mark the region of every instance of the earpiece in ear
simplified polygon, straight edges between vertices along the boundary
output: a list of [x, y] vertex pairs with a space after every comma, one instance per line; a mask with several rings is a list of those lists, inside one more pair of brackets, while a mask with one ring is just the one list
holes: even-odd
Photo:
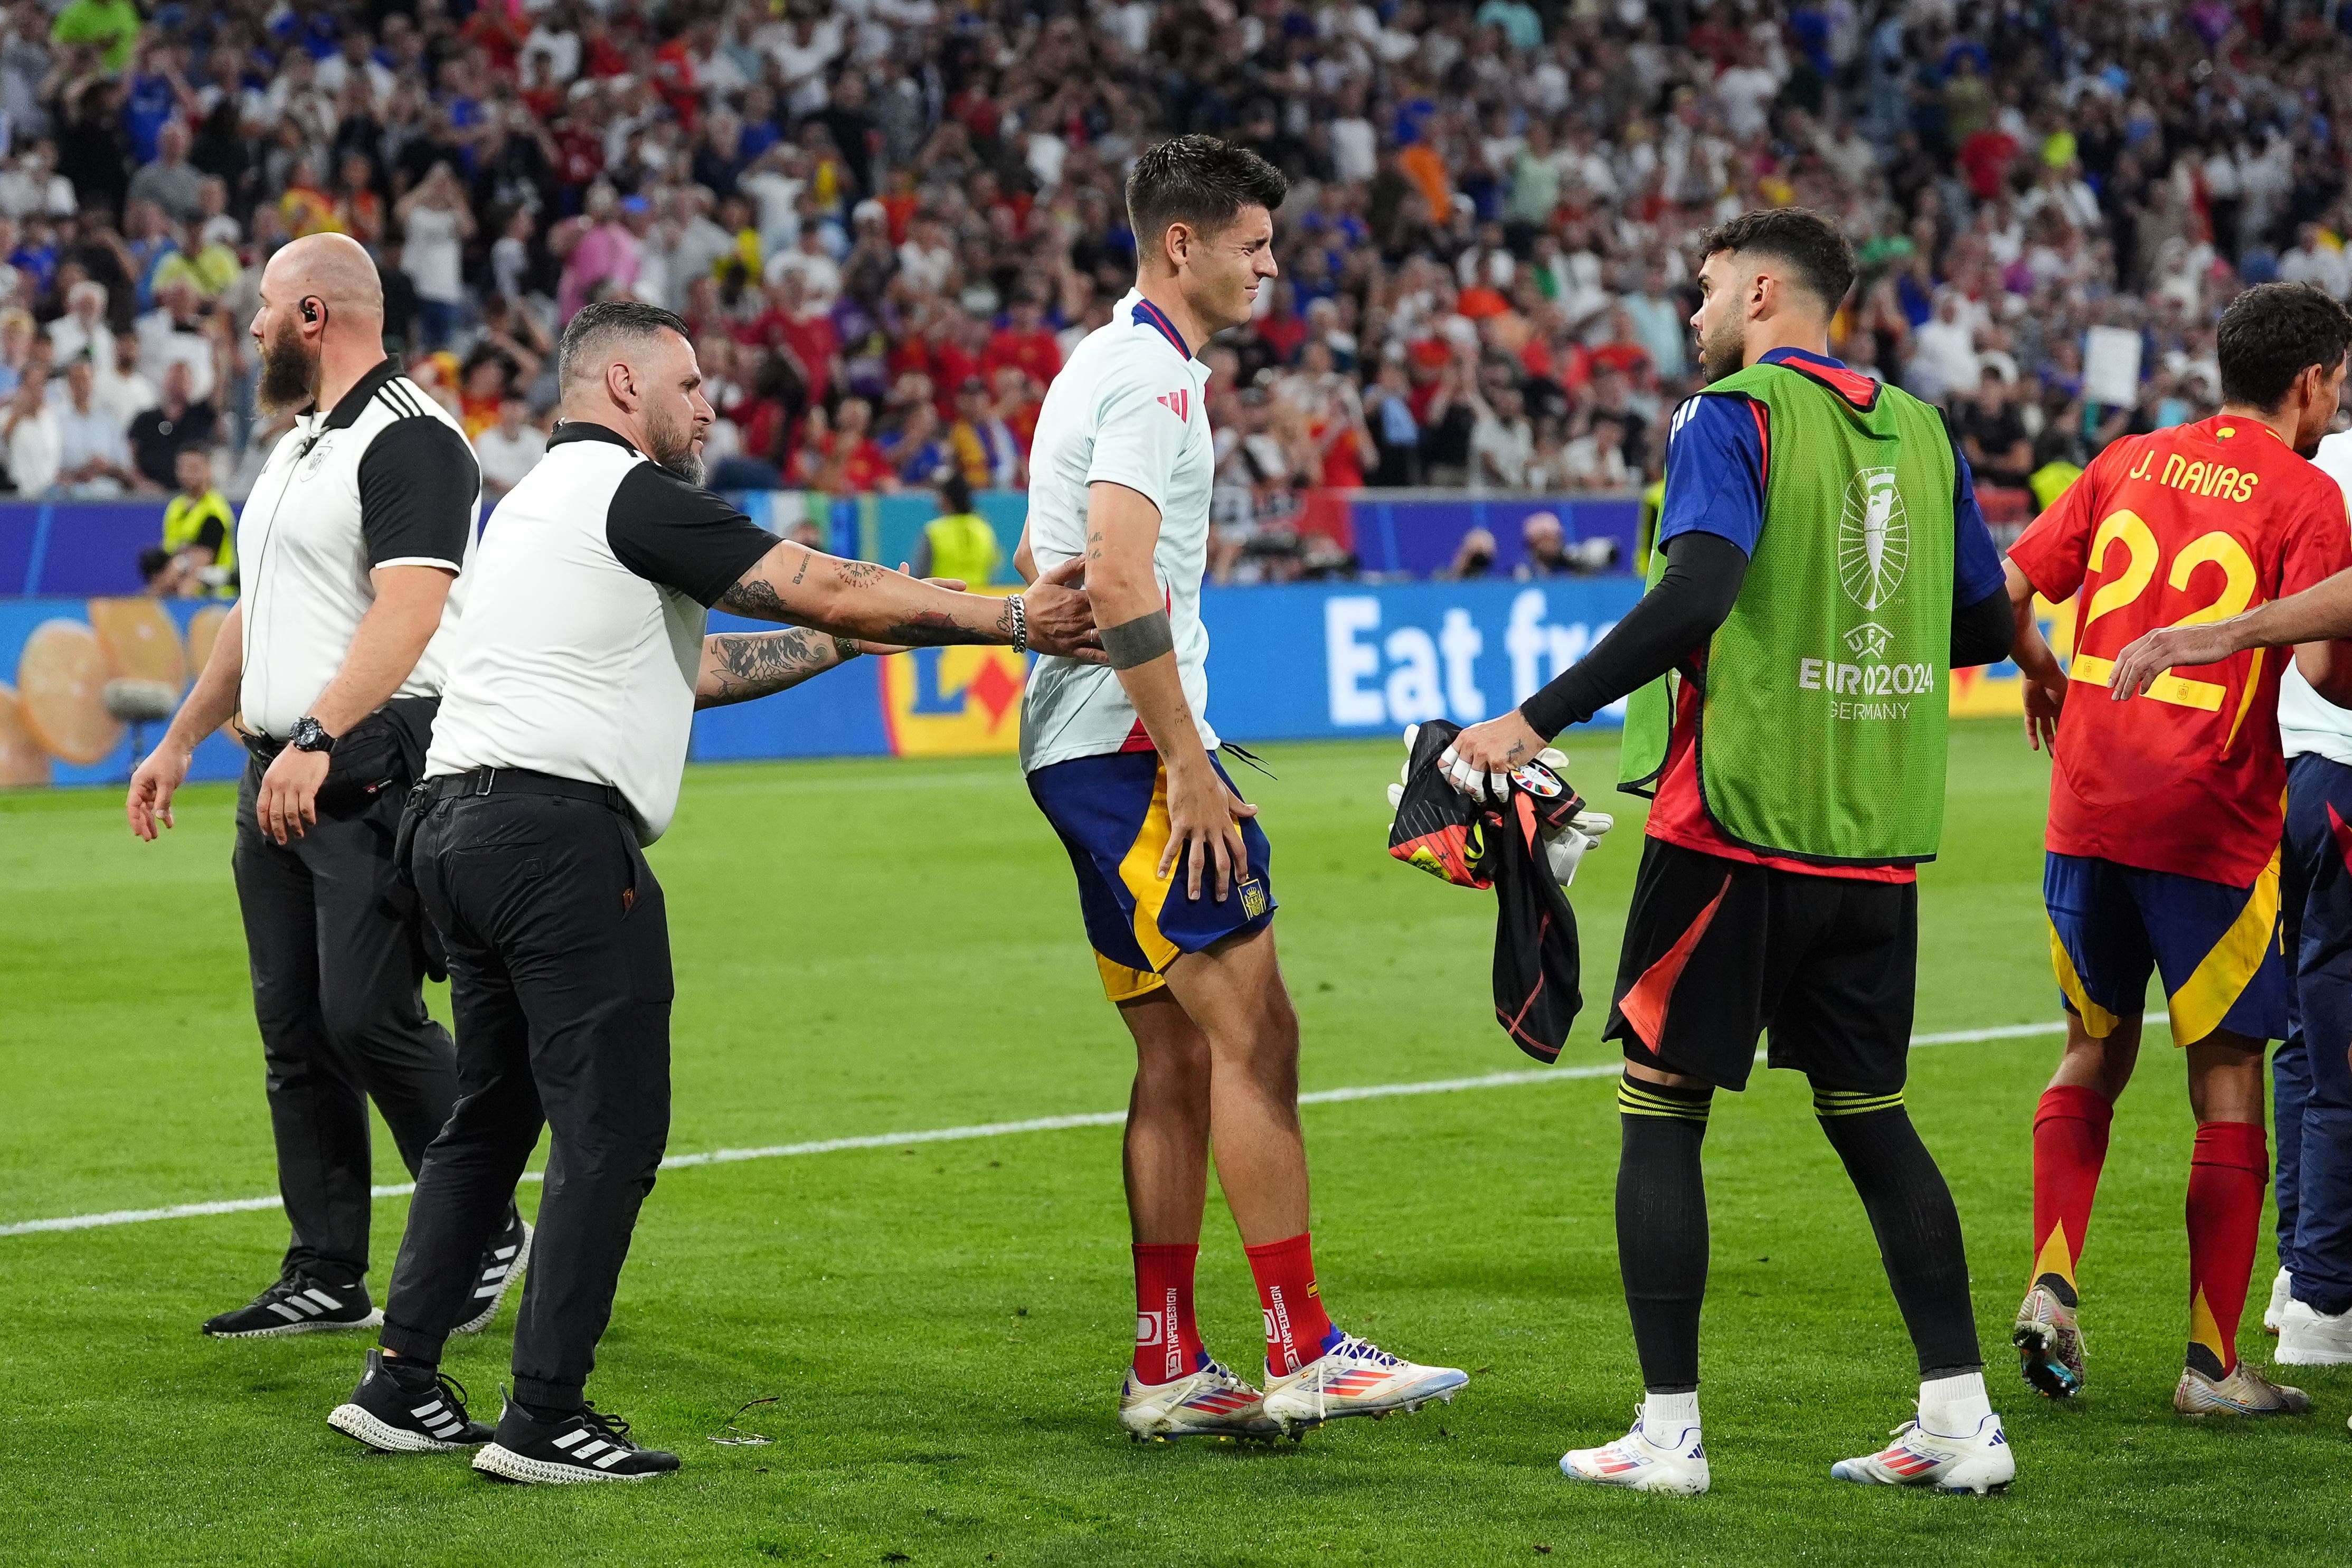
[[314, 299], [306, 298], [301, 302], [301, 310], [304, 321], [308, 323], [316, 324], [320, 319], [319, 305]]

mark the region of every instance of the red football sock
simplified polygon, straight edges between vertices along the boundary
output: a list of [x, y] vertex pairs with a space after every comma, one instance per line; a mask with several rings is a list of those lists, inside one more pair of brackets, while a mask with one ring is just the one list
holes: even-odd
[[1206, 1359], [1198, 1331], [1194, 1312], [1193, 1286], [1198, 1244], [1137, 1244], [1132, 1247], [1137, 1290], [1137, 1334], [1133, 1365], [1138, 1382], [1148, 1384], [1164, 1384], [1190, 1374]]
[[1335, 1331], [1322, 1303], [1314, 1273], [1310, 1234], [1304, 1233], [1284, 1241], [1244, 1248], [1261, 1299], [1267, 1341], [1267, 1363], [1273, 1375], [1286, 1375], [1321, 1355]]
[[2108, 1142], [2114, 1108], [2093, 1089], [2057, 1085], [2045, 1090], [2039, 1103], [2033, 1127], [2033, 1280], [2053, 1274], [2063, 1281], [2071, 1295]]
[[2189, 1364], [2210, 1377], [2226, 1376], [2237, 1365], [2236, 1339], [2251, 1278], [2268, 1170], [2266, 1134], [2261, 1123], [2201, 1122], [2196, 1135], [2186, 1206], [2191, 1274]]

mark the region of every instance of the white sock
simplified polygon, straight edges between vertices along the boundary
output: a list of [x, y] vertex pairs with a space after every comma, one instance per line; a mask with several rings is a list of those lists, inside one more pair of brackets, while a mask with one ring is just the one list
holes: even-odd
[[1675, 1443], [1681, 1433], [1697, 1431], [1701, 1425], [1696, 1391], [1678, 1394], [1645, 1394], [1642, 1416], [1643, 1431], [1652, 1441], [1663, 1445]]
[[1984, 1417], [1992, 1414], [1981, 1371], [1922, 1382], [1917, 1405], [1919, 1424], [1927, 1432], [1949, 1437], [1974, 1435]]

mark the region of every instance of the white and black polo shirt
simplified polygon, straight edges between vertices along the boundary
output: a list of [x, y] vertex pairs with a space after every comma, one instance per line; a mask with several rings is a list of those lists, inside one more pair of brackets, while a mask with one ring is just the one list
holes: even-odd
[[651, 462], [623, 437], [600, 425], [570, 420], [556, 428], [544, 458], [503, 500], [473, 569], [467, 614], [458, 631], [425, 769], [428, 777], [489, 767], [522, 769], [616, 787], [631, 807], [642, 843], [650, 844], [667, 829], [674, 814], [688, 743], [708, 608], [779, 541], [731, 505]]
[[240, 515], [236, 540], [242, 586], [243, 664], [239, 708], [247, 729], [283, 740], [341, 667], [358, 625], [375, 601], [371, 572], [388, 564], [436, 566], [457, 574], [437, 630], [396, 696], [438, 694], [468, 580], [480, 487], [478, 464], [458, 422], [400, 373], [398, 361], [388, 359], [362, 378], [328, 413], [306, 412], [276, 445]]

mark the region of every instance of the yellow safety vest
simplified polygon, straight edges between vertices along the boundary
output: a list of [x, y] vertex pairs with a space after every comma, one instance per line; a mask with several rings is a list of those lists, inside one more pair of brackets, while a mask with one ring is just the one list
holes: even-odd
[[940, 516], [928, 524], [925, 532], [932, 549], [931, 575], [962, 581], [976, 588], [991, 582], [1003, 561], [1003, 552], [990, 524], [976, 513]]
[[[216, 520], [222, 527], [222, 539], [214, 564], [227, 571], [234, 581], [236, 566], [235, 538], [236, 518], [218, 489], [209, 489], [202, 498], [192, 500], [184, 493], [175, 494], [167, 504], [163, 521], [163, 548], [172, 555], [198, 543], [205, 522]], [[209, 591], [212, 597], [235, 598], [236, 589], [226, 584]]]

